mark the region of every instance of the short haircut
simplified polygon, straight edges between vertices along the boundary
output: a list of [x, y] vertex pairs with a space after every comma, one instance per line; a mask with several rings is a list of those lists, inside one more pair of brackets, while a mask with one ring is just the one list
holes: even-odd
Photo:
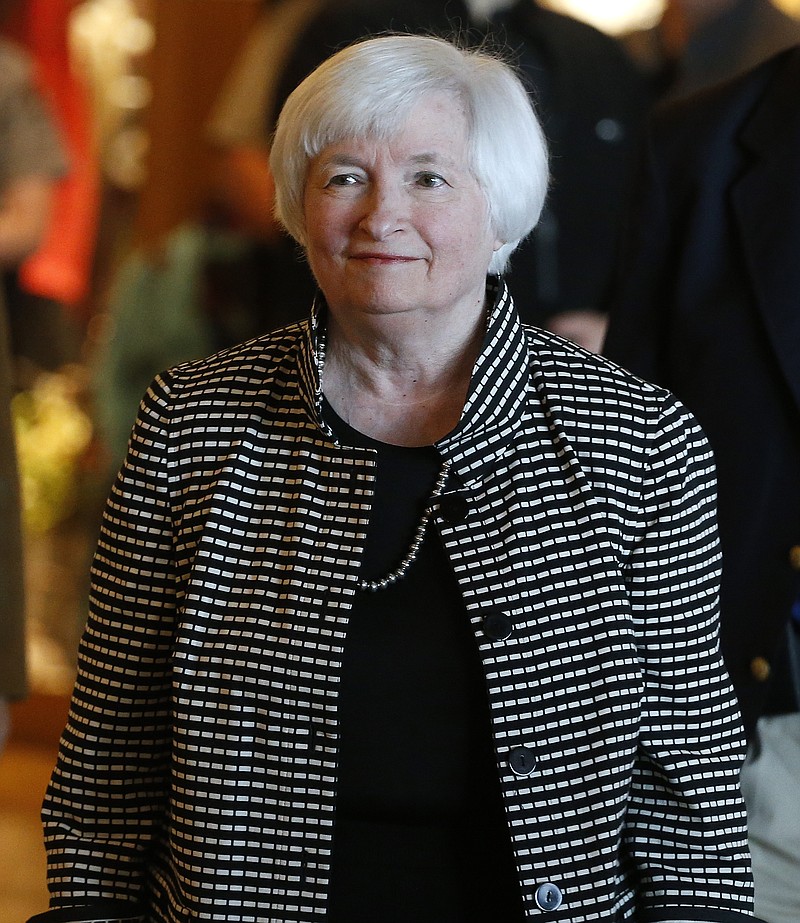
[[276, 188], [276, 217], [300, 244], [306, 244], [303, 196], [310, 161], [326, 147], [348, 138], [371, 137], [388, 140], [400, 131], [412, 107], [425, 95], [444, 92], [453, 94], [465, 108], [468, 122], [470, 167], [486, 197], [492, 233], [504, 244], [494, 255], [488, 271], [497, 274], [503, 272], [513, 250], [536, 225], [544, 203], [549, 179], [547, 145], [528, 93], [513, 69], [499, 58], [482, 50], [461, 48], [443, 39], [414, 35], [387, 35], [358, 42], [337, 52], [309, 75], [289, 96], [278, 119], [270, 160]]

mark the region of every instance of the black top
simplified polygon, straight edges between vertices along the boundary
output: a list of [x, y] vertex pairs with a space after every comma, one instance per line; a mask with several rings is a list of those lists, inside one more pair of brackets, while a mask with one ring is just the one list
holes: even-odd
[[[341, 734], [337, 810], [328, 920], [337, 923], [409, 923], [464, 923], [471, 920], [522, 921], [524, 917], [499, 790], [497, 767], [492, 746], [486, 692], [474, 637], [458, 588], [434, 527], [430, 524], [418, 558], [399, 582], [378, 592], [357, 592], [348, 632], [340, 697]], [[434, 447], [410, 448], [381, 444], [358, 433], [325, 408], [325, 415], [341, 440], [377, 449], [377, 478], [363, 576], [376, 580], [394, 569], [407, 551], [442, 464]]]

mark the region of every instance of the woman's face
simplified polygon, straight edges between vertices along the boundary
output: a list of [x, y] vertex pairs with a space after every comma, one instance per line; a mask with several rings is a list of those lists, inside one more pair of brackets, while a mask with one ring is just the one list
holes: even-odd
[[441, 320], [473, 319], [482, 308], [485, 291], [485, 277], [493, 251], [501, 245], [490, 231], [486, 198], [468, 167], [466, 118], [460, 103], [451, 95], [442, 93], [421, 98], [398, 134], [388, 142], [367, 138], [340, 141], [324, 149], [311, 163], [305, 189], [304, 204], [308, 260], [332, 312], [379, 316], [420, 311]]

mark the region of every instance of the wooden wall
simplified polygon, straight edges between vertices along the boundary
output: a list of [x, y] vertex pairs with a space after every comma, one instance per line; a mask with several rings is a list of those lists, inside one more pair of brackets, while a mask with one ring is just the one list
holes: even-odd
[[134, 228], [134, 244], [154, 244], [178, 224], [196, 217], [205, 199], [213, 167], [212, 150], [204, 138], [205, 122], [230, 66], [260, 8], [260, 0], [151, 0], [156, 40], [147, 68], [154, 91], [147, 118], [151, 145], [148, 157], [148, 177], [141, 193]]

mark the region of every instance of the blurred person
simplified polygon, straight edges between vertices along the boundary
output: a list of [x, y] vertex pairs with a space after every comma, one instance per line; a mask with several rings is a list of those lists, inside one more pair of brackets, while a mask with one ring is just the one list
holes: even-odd
[[715, 452], [719, 482], [719, 522], [723, 555], [721, 606], [723, 653], [737, 692], [752, 748], [741, 778], [748, 804], [758, 914], [771, 923], [796, 923], [800, 918], [800, 705], [800, 622], [800, 229], [800, 47], [782, 53], [741, 77], [660, 109], [650, 128], [640, 192], [614, 303], [605, 354], [640, 375], [672, 390], [696, 415]]
[[[0, 38], [0, 269], [6, 271], [15, 268], [39, 246], [47, 228], [55, 182], [66, 170], [65, 158], [54, 127], [34, 83], [31, 63], [26, 53], [8, 40]], [[22, 546], [18, 482], [10, 404], [15, 382], [9, 339], [7, 311], [0, 291], [0, 750], [8, 733], [8, 702], [26, 695], [24, 608]], [[0, 6], [0, 19], [7, 11]]]
[[551, 329], [597, 352], [601, 348], [607, 324], [605, 305], [616, 259], [622, 218], [633, 171], [641, 126], [653, 99], [646, 81], [619, 41], [584, 23], [548, 9], [533, 0], [519, 0], [510, 9], [494, 15], [491, 32], [514, 52], [541, 116], [551, 151], [551, 186], [543, 217], [536, 230], [515, 252], [507, 277], [523, 320]]
[[0, 142], [0, 180], [2, 192], [0, 218], [0, 264], [5, 268], [17, 266], [37, 249], [47, 229], [55, 183], [66, 171], [66, 160], [55, 126], [34, 83], [31, 62], [27, 54], [12, 42], [0, 36]]
[[657, 93], [666, 97], [685, 95], [742, 73], [782, 50], [800, 42], [800, 21], [778, 9], [770, 0], [667, 0], [662, 19], [656, 27], [627, 37], [628, 48], [650, 75]]
[[[95, 254], [98, 196], [90, 118], [80, 74], [75, 70], [68, 45], [68, 19], [73, 0], [0, 0], [0, 7], [10, 10], [5, 34], [24, 48], [32, 65], [37, 89], [46, 103], [49, 138], [41, 138], [41, 150], [48, 148], [57, 128], [58, 142], [69, 164], [69, 171], [62, 171], [52, 192], [46, 233], [37, 248], [21, 265], [6, 270], [3, 281], [10, 325], [10, 334], [20, 386], [27, 388], [41, 370], [55, 371], [78, 356], [82, 325], [85, 320], [86, 299], [91, 296], [93, 258]], [[29, 138], [40, 123], [38, 119], [31, 123]]]
[[24, 698], [27, 691], [25, 653], [25, 617], [23, 583], [22, 544], [18, 482], [10, 401], [13, 391], [11, 358], [8, 346], [6, 314], [0, 309], [0, 753], [2, 753], [9, 730], [9, 701]]
[[499, 273], [541, 212], [548, 181], [546, 145], [527, 92], [512, 70], [495, 58], [426, 36], [395, 36], [357, 43], [327, 60], [292, 92], [279, 119], [271, 156], [279, 219], [305, 250], [320, 288], [309, 319], [158, 376], [143, 400], [126, 461], [109, 500], [94, 566], [90, 610], [70, 716], [44, 806], [52, 909], [38, 923], [97, 920], [457, 923], [535, 919], [717, 923], [752, 920], [751, 884], [738, 772], [744, 754], [739, 715], [717, 646], [718, 561], [711, 454], [694, 420], [671, 395], [551, 333], [522, 325]]

